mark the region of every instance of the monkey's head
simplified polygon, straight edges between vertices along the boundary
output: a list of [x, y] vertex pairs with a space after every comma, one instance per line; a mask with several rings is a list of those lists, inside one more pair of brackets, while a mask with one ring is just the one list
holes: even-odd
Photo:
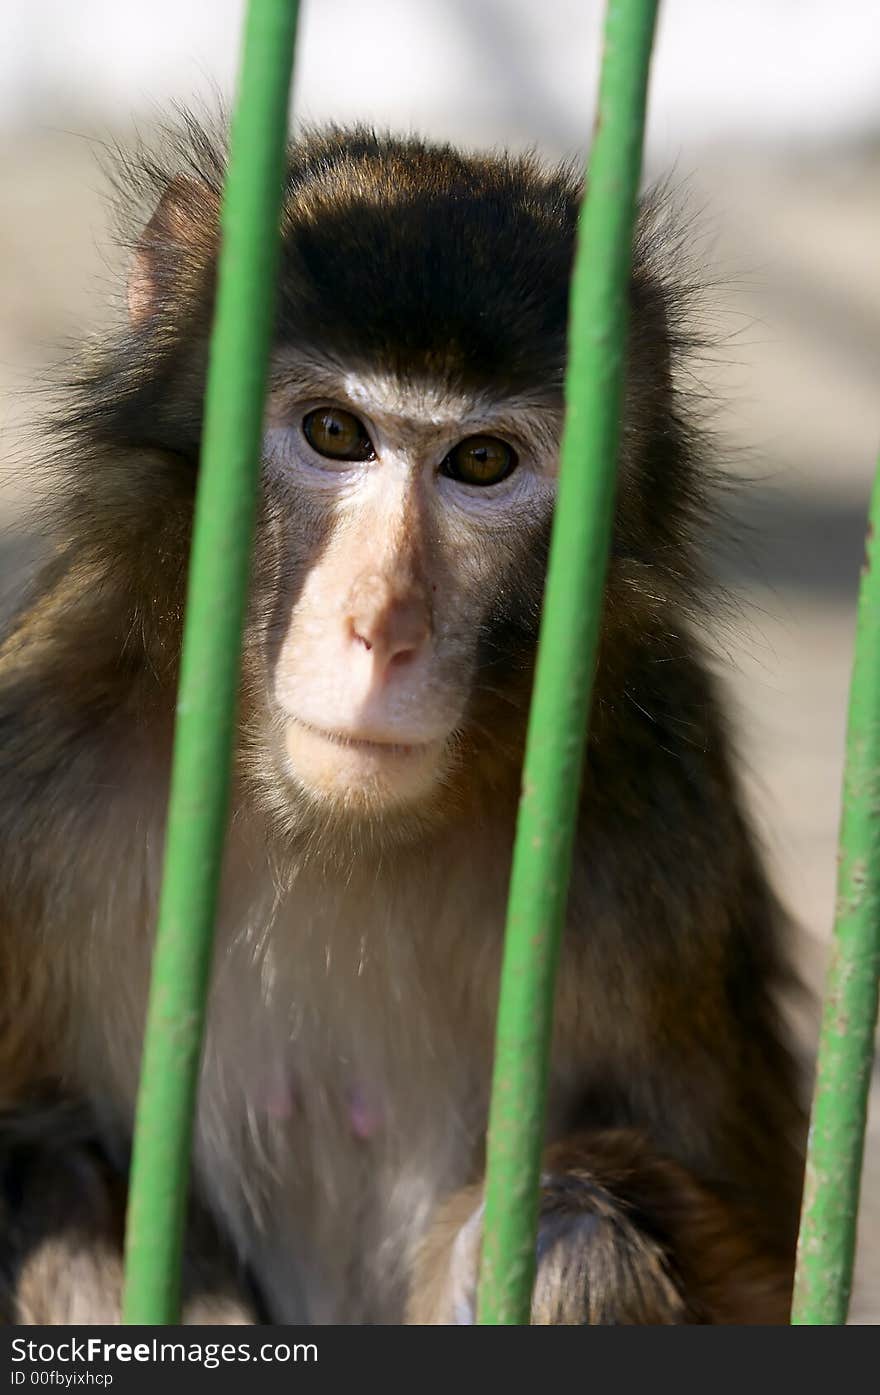
[[[292, 802], [369, 818], [378, 813], [438, 809], [470, 789], [517, 788], [560, 446], [568, 290], [581, 188], [568, 169], [543, 170], [533, 158], [481, 157], [356, 131], [310, 137], [291, 149], [283, 217], [280, 283], [264, 434], [263, 487], [244, 669], [246, 748]], [[175, 460], [190, 493], [199, 444], [205, 357], [216, 269], [221, 161], [200, 132], [190, 145], [186, 172], [163, 176], [158, 204], [137, 245], [129, 280], [130, 327], [93, 397], [92, 434], [148, 453], [167, 500]], [[682, 571], [680, 518], [689, 478], [671, 394], [668, 290], [649, 267], [648, 237], [642, 236], [632, 283], [622, 471], [608, 607], [626, 608], [632, 567], [650, 568], [654, 591]]]

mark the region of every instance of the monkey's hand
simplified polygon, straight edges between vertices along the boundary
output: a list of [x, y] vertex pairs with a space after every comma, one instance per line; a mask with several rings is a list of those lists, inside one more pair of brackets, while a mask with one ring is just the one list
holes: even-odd
[[[0, 1322], [28, 1325], [115, 1324], [121, 1321], [125, 1182], [101, 1151], [88, 1113], [76, 1105], [56, 1103], [0, 1116]], [[252, 1324], [258, 1319], [237, 1284], [234, 1268], [206, 1223], [196, 1216], [189, 1228], [184, 1274], [184, 1323]]]
[[[584, 1135], [548, 1151], [543, 1172], [531, 1322], [538, 1325], [667, 1325], [713, 1323], [785, 1323], [790, 1276], [787, 1265], [761, 1254], [736, 1216], [677, 1164], [653, 1154], [642, 1136], [627, 1129]], [[408, 1314], [410, 1323], [468, 1324], [475, 1322], [477, 1281], [482, 1243], [483, 1209], [482, 1186], [464, 1189], [445, 1203], [422, 1245], [415, 1264]]]

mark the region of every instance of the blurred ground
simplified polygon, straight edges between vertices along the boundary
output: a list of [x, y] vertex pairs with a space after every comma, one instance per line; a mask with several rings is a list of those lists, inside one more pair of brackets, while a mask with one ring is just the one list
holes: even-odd
[[[751, 796], [781, 890], [800, 927], [796, 960], [809, 985], [820, 990], [833, 907], [835, 854], [847, 687], [852, 648], [854, 608], [870, 479], [880, 439], [880, 278], [877, 274], [877, 230], [880, 225], [880, 157], [876, 149], [837, 149], [807, 158], [720, 148], [702, 155], [698, 167], [679, 171], [696, 206], [702, 206], [700, 254], [720, 288], [711, 298], [710, 328], [719, 344], [702, 376], [718, 384], [725, 404], [715, 423], [730, 446], [731, 468], [757, 481], [737, 493], [732, 505], [741, 538], [725, 550], [718, 563], [741, 603], [713, 636], [736, 701]], [[106, 244], [100, 199], [102, 180], [87, 143], [69, 134], [33, 133], [0, 141], [0, 582], [8, 593], [18, 587], [28, 550], [17, 523], [29, 483], [20, 470], [33, 384], [41, 383], [61, 341], [95, 319], [94, 303], [107, 293]], [[880, 1324], [880, 1089], [875, 1085], [865, 1172], [857, 1287], [851, 1321]], [[812, 1050], [816, 1024], [809, 1013], [798, 1014], [805, 1052]]]

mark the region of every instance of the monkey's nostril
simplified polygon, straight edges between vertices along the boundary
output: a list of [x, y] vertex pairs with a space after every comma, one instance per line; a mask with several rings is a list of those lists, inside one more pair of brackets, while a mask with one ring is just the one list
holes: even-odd
[[418, 646], [414, 645], [407, 645], [390, 654], [388, 661], [388, 666], [400, 666], [405, 664], [414, 658], [418, 651]]
[[355, 619], [351, 619], [348, 623], [348, 631], [351, 642], [362, 646], [368, 652], [372, 650], [374, 646], [372, 640], [365, 631], [369, 632], [369, 626]]

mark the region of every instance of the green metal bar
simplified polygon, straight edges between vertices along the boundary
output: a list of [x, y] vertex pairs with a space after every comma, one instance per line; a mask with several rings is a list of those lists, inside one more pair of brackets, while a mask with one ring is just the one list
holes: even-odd
[[793, 1325], [838, 1325], [846, 1322], [851, 1290], [867, 1108], [878, 1006], [878, 977], [880, 973], [880, 469], [872, 498], [858, 606], [856, 641], [849, 708], [839, 861], [835, 932], [825, 996], [805, 1180], [792, 1315]]
[[262, 419], [274, 306], [290, 83], [298, 6], [295, 0], [250, 0], [223, 208], [219, 280], [206, 395], [203, 445], [194, 528], [178, 704], [164, 871], [135, 1132], [127, 1226], [124, 1321], [137, 1324], [168, 1324], [178, 1320], [181, 1263], [192, 1137], [220, 870], [227, 818], [241, 648], [260, 463]]
[[485, 1222], [477, 1320], [491, 1325], [529, 1322], [555, 977], [566, 905], [576, 815], [613, 514], [627, 322], [628, 286], [641, 163], [648, 76], [657, 0], [608, 0], [598, 114], [571, 289], [565, 424], [561, 449], [561, 469], [528, 734], [509, 901], [489, 1127]]

